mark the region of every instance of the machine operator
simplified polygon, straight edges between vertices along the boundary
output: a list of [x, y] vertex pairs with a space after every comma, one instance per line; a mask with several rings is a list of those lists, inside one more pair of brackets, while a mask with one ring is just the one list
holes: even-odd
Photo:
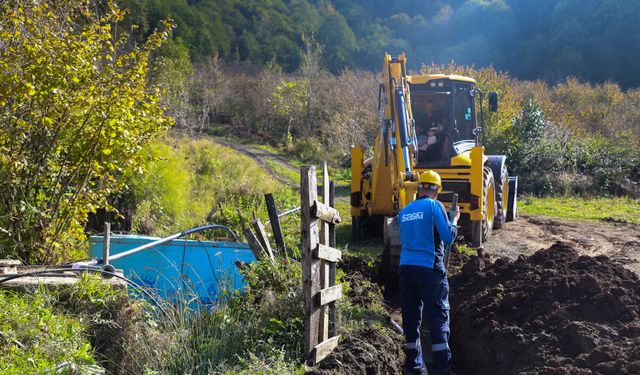
[[419, 155], [419, 161], [424, 162], [440, 160], [443, 156], [447, 156], [446, 152], [443, 153], [443, 145], [446, 144], [446, 135], [443, 131], [443, 120], [441, 115], [435, 111], [434, 100], [427, 100], [423, 106], [423, 115], [418, 118], [416, 122], [416, 127]]
[[441, 178], [438, 173], [430, 170], [420, 175], [417, 199], [402, 209], [398, 215], [402, 248], [400, 257], [399, 280], [404, 336], [406, 340], [405, 349], [405, 371], [412, 374], [428, 374], [423, 359], [420, 334], [422, 311], [424, 306], [431, 337], [435, 375], [451, 374], [452, 357], [448, 342], [450, 333], [449, 322], [449, 308], [448, 297], [449, 287], [444, 264], [444, 246], [453, 242], [458, 234], [456, 225], [460, 215], [459, 207], [455, 209], [450, 223], [444, 205], [436, 199], [442, 188]]

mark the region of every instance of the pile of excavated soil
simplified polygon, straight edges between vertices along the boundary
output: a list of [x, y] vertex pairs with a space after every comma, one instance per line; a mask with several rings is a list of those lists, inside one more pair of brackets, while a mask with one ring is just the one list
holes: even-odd
[[402, 347], [402, 336], [387, 329], [382, 329], [370, 325], [348, 335], [330, 355], [320, 363], [319, 368], [309, 374], [368, 374], [401, 374], [404, 355]]
[[529, 257], [521, 256], [515, 261], [500, 259], [489, 265], [488, 256], [472, 257], [463, 268], [463, 272], [452, 279], [451, 309], [452, 333], [451, 341], [455, 368], [462, 374], [640, 374], [640, 284], [637, 276], [604, 256], [594, 257], [580, 256], [572, 244], [558, 241], [548, 249], [539, 251]]

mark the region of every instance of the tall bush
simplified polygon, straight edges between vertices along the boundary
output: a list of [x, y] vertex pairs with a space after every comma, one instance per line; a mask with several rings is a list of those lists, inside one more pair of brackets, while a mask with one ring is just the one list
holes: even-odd
[[144, 44], [124, 51], [128, 36], [113, 27], [125, 17], [114, 1], [108, 1], [100, 14], [92, 13], [96, 8], [91, 0], [74, 0], [62, 2], [33, 2], [14, 0], [0, 4], [0, 159], [0, 257], [16, 257], [28, 262], [52, 263], [70, 258], [85, 240], [83, 225], [88, 213], [108, 205], [107, 197], [123, 188], [125, 171], [141, 168], [139, 150], [152, 137], [171, 123], [158, 103], [160, 91], [155, 87], [147, 85], [148, 57], [167, 38], [168, 30], [153, 33]]

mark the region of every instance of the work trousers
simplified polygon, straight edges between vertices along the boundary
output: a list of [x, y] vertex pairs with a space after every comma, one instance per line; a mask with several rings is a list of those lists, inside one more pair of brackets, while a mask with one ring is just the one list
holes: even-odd
[[405, 366], [416, 371], [424, 366], [422, 348], [420, 340], [420, 330], [423, 308], [426, 307], [426, 316], [431, 338], [435, 375], [449, 374], [451, 370], [452, 355], [448, 343], [450, 334], [449, 321], [449, 304], [448, 299], [449, 287], [447, 278], [444, 272], [425, 267], [404, 265], [399, 267], [399, 281], [404, 334], [406, 339], [405, 349], [406, 357]]

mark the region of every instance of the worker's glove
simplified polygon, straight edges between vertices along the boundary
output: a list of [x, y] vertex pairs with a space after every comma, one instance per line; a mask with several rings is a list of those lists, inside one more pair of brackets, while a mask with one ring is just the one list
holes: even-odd
[[452, 221], [454, 225], [457, 225], [457, 223], [460, 217], [460, 210], [459, 206], [456, 205], [453, 212], [453, 221]]

